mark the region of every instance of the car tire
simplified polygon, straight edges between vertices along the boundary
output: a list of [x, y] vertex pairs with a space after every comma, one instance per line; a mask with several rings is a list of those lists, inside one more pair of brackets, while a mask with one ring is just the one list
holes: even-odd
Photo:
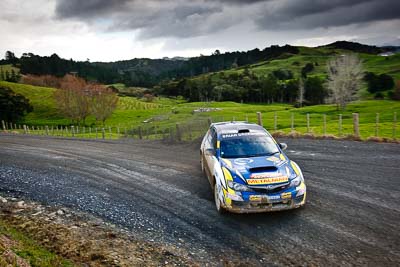
[[218, 196], [218, 189], [216, 184], [214, 184], [214, 200], [216, 208], [219, 214], [223, 214], [225, 213], [225, 209], [222, 206], [220, 200]]

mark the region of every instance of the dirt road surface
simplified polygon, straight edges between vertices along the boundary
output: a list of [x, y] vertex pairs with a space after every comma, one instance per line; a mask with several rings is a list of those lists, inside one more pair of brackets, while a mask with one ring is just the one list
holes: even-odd
[[297, 210], [262, 214], [239, 215], [235, 214], [218, 215], [214, 207], [211, 190], [207, 180], [200, 172], [198, 143], [182, 144], [165, 144], [153, 141], [90, 141], [22, 136], [0, 135], [0, 191], [5, 194], [18, 196], [52, 205], [60, 205], [87, 212], [128, 229], [145, 240], [170, 244], [189, 250], [199, 262], [215, 264], [222, 258], [252, 259], [260, 265], [324, 265], [328, 266], [367, 265], [381, 266], [400, 265], [400, 145], [343, 141], [292, 139], [280, 139], [288, 144], [287, 155], [301, 166], [307, 183], [308, 201], [305, 208]]

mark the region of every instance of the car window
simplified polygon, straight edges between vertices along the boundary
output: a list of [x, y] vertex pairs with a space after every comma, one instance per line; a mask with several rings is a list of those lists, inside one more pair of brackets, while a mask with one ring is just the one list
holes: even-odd
[[266, 156], [274, 154], [280, 152], [277, 146], [270, 136], [266, 134], [262, 133], [247, 133], [245, 134], [232, 134], [222, 135], [222, 139], [220, 145], [221, 157], [226, 158], [254, 157], [261, 156]]
[[211, 144], [214, 149], [218, 148], [217, 147], [217, 135], [215, 131], [212, 132]]

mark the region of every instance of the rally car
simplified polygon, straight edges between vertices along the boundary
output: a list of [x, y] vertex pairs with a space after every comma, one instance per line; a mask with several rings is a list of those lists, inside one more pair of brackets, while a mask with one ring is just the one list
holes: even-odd
[[304, 205], [306, 200], [306, 187], [303, 175], [299, 166], [282, 152], [288, 147], [285, 143], [277, 143], [270, 133], [259, 125], [245, 122], [222, 122], [212, 124], [204, 137], [200, 148], [201, 168], [208, 178], [214, 193], [215, 204], [217, 211], [221, 213], [227, 210], [236, 213], [247, 213], [273, 211], [298, 208]]

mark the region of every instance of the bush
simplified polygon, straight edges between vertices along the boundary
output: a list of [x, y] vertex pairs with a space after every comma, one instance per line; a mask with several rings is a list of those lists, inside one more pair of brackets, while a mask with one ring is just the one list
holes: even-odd
[[367, 83], [368, 87], [368, 90], [370, 93], [374, 93], [389, 90], [393, 88], [394, 86], [394, 82], [393, 78], [389, 75], [385, 74], [376, 75], [376, 74], [371, 72], [367, 72], [365, 75], [364, 79]]
[[10, 122], [14, 122], [18, 120], [22, 117], [27, 113], [33, 111], [33, 107], [30, 104], [28, 99], [23, 96], [19, 94], [14, 93], [10, 88], [0, 86], [0, 120], [4, 120]]
[[379, 100], [383, 100], [384, 98], [384, 96], [382, 92], [378, 92], [374, 95], [374, 99]]

